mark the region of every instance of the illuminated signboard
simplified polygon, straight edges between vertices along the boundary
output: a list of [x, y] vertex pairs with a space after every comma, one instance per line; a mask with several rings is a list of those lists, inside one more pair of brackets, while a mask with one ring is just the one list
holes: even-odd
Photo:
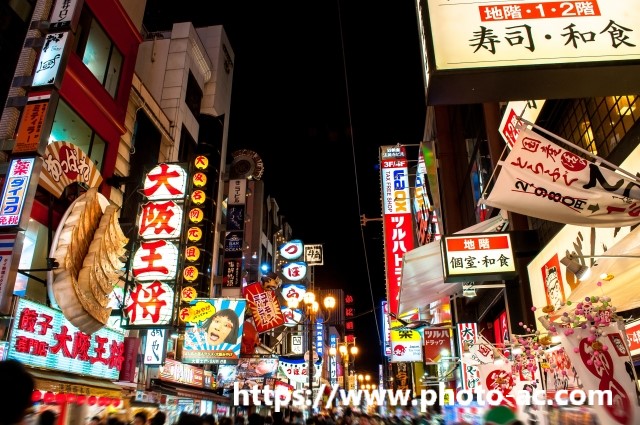
[[0, 199], [0, 227], [14, 227], [20, 225], [22, 213], [25, 203], [26, 196], [36, 160], [35, 158], [17, 158], [11, 160], [8, 173], [5, 178], [3, 190]]
[[384, 219], [383, 223], [387, 294], [390, 312], [398, 314], [399, 297], [401, 280], [402, 264], [404, 254], [414, 248], [414, 237], [410, 199], [408, 175], [408, 164], [405, 147], [397, 145], [392, 146], [381, 146], [380, 151], [383, 210]]
[[319, 357], [323, 359], [324, 349], [324, 324], [322, 318], [318, 317], [316, 320], [316, 330], [315, 328], [316, 340], [315, 344], [316, 346], [316, 351]]
[[43, 47], [37, 64], [34, 73], [32, 87], [51, 85], [57, 82], [61, 62], [64, 56], [64, 51], [68, 38], [68, 32], [60, 32], [58, 33], [51, 33], [46, 35]]
[[304, 262], [293, 262], [291, 263], [285, 263], [282, 267], [282, 274], [283, 278], [289, 281], [296, 282], [303, 280], [307, 274], [307, 264]]
[[166, 345], [166, 341], [168, 330], [166, 329], [149, 329], [146, 335], [143, 364], [148, 365], [161, 365], [164, 361]]
[[489, 3], [461, 0], [427, 0], [436, 69], [441, 70], [471, 68], [572, 63], [640, 60], [640, 11], [635, 0], [593, 0], [588, 2], [543, 0], [535, 2], [514, 1]]
[[303, 244], [301, 240], [292, 240], [283, 244], [278, 248], [280, 256], [281, 256], [287, 260], [291, 261], [300, 258], [303, 253]]
[[61, 312], [20, 297], [16, 310], [11, 333], [11, 342], [7, 358], [15, 359], [31, 366], [85, 375], [117, 381], [124, 358], [124, 335], [104, 327], [90, 335], [81, 332], [66, 319]]
[[240, 356], [240, 352], [245, 312], [247, 304], [246, 299], [216, 299], [197, 299], [191, 302], [189, 307], [181, 308], [179, 312], [179, 319], [186, 324], [186, 328], [183, 346], [182, 361], [186, 363], [201, 364], [220, 364], [237, 363]]
[[123, 311], [128, 328], [140, 328], [166, 326], [171, 324], [174, 310], [174, 300], [176, 292], [176, 281], [179, 277], [178, 270], [180, 258], [179, 252], [183, 249], [179, 244], [183, 233], [183, 212], [189, 181], [188, 174], [183, 165], [162, 163], [154, 167], [145, 177], [142, 192], [147, 201], [141, 205], [138, 230], [138, 247], [133, 257], [132, 272], [134, 278], [133, 282], [128, 282]]
[[516, 276], [515, 259], [509, 233], [484, 233], [450, 236], [445, 236], [443, 240], [443, 251], [445, 275], [445, 282], [489, 281], [512, 278]]

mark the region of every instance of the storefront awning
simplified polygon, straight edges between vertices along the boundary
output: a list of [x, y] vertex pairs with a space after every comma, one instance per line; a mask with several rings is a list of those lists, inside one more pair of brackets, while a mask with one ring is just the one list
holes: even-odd
[[178, 397], [188, 398], [196, 400], [211, 400], [219, 404], [230, 405], [231, 401], [230, 397], [225, 397], [215, 393], [211, 390], [204, 389], [166, 382], [155, 378], [152, 382], [152, 389], [161, 393]]
[[[442, 259], [441, 245], [439, 241], [435, 241], [412, 250], [406, 253], [403, 258], [399, 303], [399, 313], [405, 312], [417, 308], [422, 308], [429, 304], [442, 298], [462, 291], [462, 283], [445, 283]], [[494, 217], [455, 233], [457, 234], [484, 233], [504, 230], [507, 224], [506, 213], [500, 213]]]
[[[588, 277], [582, 279], [579, 284], [571, 292], [568, 299], [574, 302], [582, 301], [588, 296], [611, 296], [611, 305], [616, 307], [618, 312], [629, 310], [640, 307], [640, 297], [638, 297], [638, 282], [640, 274], [640, 225], [617, 242], [601, 255], [609, 256], [596, 258], [596, 264], [590, 268], [590, 273]], [[613, 276], [609, 281], [601, 279], [603, 274]], [[560, 314], [569, 308], [566, 306], [559, 309]], [[598, 282], [603, 283], [598, 287]]]
[[62, 372], [45, 370], [30, 368], [29, 371], [35, 381], [36, 389], [43, 391], [50, 391], [56, 393], [64, 392], [67, 393], [82, 394], [90, 396], [120, 398], [122, 397], [122, 388], [112, 382], [79, 375], [73, 375]]

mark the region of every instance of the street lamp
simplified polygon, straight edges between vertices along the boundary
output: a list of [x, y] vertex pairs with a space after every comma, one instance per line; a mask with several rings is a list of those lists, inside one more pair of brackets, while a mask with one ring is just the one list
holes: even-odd
[[[308, 357], [308, 386], [311, 396], [313, 397], [314, 365], [313, 334], [314, 336], [316, 315], [320, 309], [320, 305], [315, 299], [315, 294], [308, 290], [304, 295], [305, 312], [308, 319], [307, 342], [309, 356]], [[329, 296], [324, 299], [323, 304], [326, 309], [331, 311], [335, 306], [336, 302], [334, 297]], [[313, 417], [313, 404], [309, 404], [309, 417]]]
[[343, 360], [344, 364], [343, 377], [344, 381], [343, 384], [345, 389], [351, 389], [349, 386], [349, 355], [353, 356], [354, 366], [355, 370], [355, 358], [359, 351], [358, 347], [354, 344], [356, 342], [350, 343], [354, 345], [349, 346], [349, 342], [345, 340], [345, 342], [339, 345], [339, 351]]

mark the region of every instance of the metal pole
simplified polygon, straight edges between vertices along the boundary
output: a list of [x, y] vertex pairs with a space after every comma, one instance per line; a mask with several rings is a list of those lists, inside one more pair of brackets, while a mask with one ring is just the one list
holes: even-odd
[[[313, 378], [314, 372], [313, 357], [314, 359], [313, 350], [313, 331], [314, 323], [313, 312], [311, 311], [311, 307], [309, 307], [309, 316], [308, 343], [309, 351], [308, 368], [309, 390], [309, 396], [311, 400], [314, 400], [315, 398], [313, 394]], [[308, 409], [308, 416], [309, 418], [313, 417], [313, 405], [314, 404], [310, 403]]]

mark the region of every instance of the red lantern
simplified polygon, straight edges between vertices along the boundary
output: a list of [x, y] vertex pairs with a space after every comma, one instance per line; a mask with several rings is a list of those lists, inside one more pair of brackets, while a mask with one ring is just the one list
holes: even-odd
[[42, 400], [42, 392], [38, 390], [34, 390], [32, 393], [32, 397], [31, 398], [33, 403], [36, 403]]
[[118, 407], [120, 405], [121, 401], [122, 400], [114, 398], [113, 400], [112, 398], [111, 405], [114, 407]]
[[90, 407], [91, 406], [95, 405], [99, 398], [93, 395], [91, 397], [90, 395], [88, 399], [87, 400], [87, 405], [88, 403]]
[[67, 397], [65, 393], [57, 393], [55, 399], [57, 404], [65, 404], [66, 402]]
[[79, 405], [83, 405], [86, 401], [86, 396], [84, 395], [78, 395], [76, 399], [76, 403]]
[[75, 403], [77, 399], [77, 395], [75, 394], [70, 393], [68, 394], [67, 395], [67, 402], [70, 403]]
[[43, 399], [46, 404], [52, 403], [54, 401], [55, 397], [55, 396], [51, 391], [50, 393], [49, 391], [44, 394], [44, 398]]

